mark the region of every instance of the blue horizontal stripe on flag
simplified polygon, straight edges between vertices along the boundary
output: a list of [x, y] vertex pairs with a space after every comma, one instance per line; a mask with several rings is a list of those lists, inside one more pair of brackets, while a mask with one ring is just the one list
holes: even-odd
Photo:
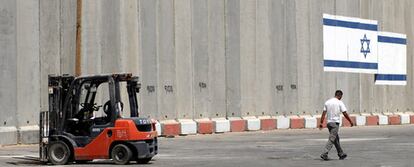
[[350, 28], [359, 29], [375, 31], [378, 31], [378, 25], [376, 24], [371, 24], [355, 22], [346, 21], [338, 20], [323, 18], [323, 24], [329, 26], [334, 26]]
[[335, 67], [348, 68], [352, 68], [369, 69], [378, 69], [378, 63], [368, 63], [360, 62], [344, 61], [328, 60], [324, 60], [324, 66], [329, 67]]
[[406, 75], [392, 74], [375, 74], [375, 80], [381, 80], [396, 81], [406, 81]]
[[406, 45], [406, 39], [404, 38], [391, 37], [385, 36], [378, 36], [378, 42], [393, 43], [398, 44], [402, 44]]

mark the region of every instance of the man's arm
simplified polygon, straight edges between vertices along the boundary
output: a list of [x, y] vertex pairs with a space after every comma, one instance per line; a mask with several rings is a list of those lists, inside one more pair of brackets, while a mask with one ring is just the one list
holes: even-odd
[[352, 128], [353, 124], [354, 125], [352, 121], [346, 111], [344, 112], [343, 113], [343, 114], [348, 121], [350, 122]]
[[319, 129], [322, 129], [323, 128], [323, 124], [325, 117], [327, 111], [326, 110], [324, 111], [323, 112], [321, 116], [320, 122]]

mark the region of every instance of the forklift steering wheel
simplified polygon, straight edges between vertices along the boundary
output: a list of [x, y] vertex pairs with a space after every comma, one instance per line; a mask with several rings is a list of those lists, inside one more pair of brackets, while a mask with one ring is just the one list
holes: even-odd
[[110, 116], [111, 112], [110, 113], [110, 109], [109, 105], [110, 107], [110, 102], [112, 101], [108, 100], [107, 103], [106, 101], [103, 107], [103, 110], [104, 112], [107, 116], [108, 118]]
[[[110, 111], [110, 107], [109, 107], [111, 103], [111, 101], [109, 100], [103, 105], [103, 109], [104, 113], [108, 116], [110, 116], [111, 112]], [[122, 102], [118, 102], [121, 104], [121, 112], [123, 109], [123, 103]]]

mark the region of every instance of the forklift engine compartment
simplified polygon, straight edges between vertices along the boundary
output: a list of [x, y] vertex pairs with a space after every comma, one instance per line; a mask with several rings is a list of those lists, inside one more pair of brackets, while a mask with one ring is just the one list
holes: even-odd
[[[49, 111], [40, 112], [40, 131], [39, 152], [41, 161], [59, 165], [75, 162], [80, 163], [90, 161], [94, 159], [111, 159], [117, 164], [126, 164], [133, 160], [139, 163], [147, 163], [156, 155], [158, 150], [157, 141], [157, 133], [155, 129], [155, 122], [147, 118], [139, 118], [138, 109], [137, 97], [140, 87], [138, 82], [138, 78], [129, 73], [115, 74], [85, 76], [77, 77], [66, 75], [59, 76], [49, 75]], [[131, 114], [129, 118], [122, 118], [122, 112]], [[128, 101], [121, 101], [126, 96]], [[122, 89], [128, 93], [121, 94]], [[123, 89], [124, 84], [126, 89]]]

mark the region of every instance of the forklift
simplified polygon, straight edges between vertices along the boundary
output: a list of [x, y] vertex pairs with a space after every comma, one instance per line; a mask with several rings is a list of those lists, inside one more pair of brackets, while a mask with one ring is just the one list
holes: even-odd
[[[56, 165], [62, 165], [70, 163], [84, 163], [97, 159], [110, 159], [117, 164], [123, 165], [127, 164], [131, 161], [135, 161], [140, 164], [146, 164], [158, 153], [157, 137], [157, 133], [155, 129], [155, 121], [148, 118], [140, 118], [138, 111], [137, 94], [140, 88], [138, 81], [138, 77], [134, 76], [130, 73], [120, 73], [118, 74], [108, 74], [76, 77], [68, 75], [49, 75], [48, 79], [49, 107], [49, 111], [44, 111], [40, 113], [39, 130], [39, 157], [42, 162], [49, 163]], [[128, 103], [130, 114], [130, 118], [122, 118], [122, 114], [124, 109], [124, 102]], [[128, 100], [123, 102], [121, 97], [127, 97]], [[128, 93], [121, 92], [123, 90]]]

